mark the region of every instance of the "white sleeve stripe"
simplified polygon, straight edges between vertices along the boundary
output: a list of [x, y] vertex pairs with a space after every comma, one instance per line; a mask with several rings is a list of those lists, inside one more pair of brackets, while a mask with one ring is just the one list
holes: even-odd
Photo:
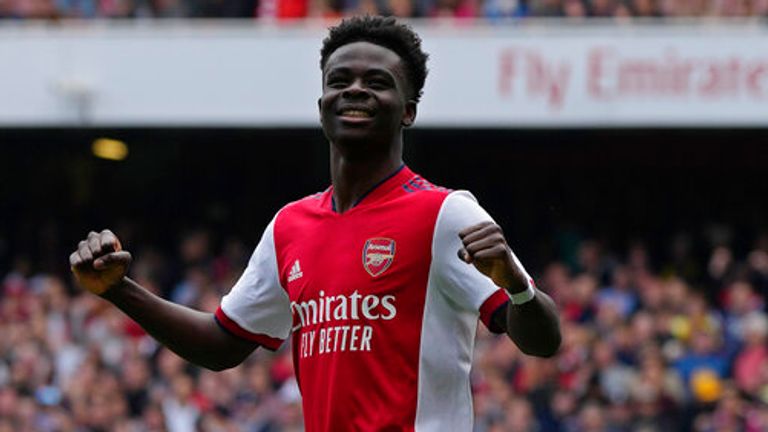
[[229, 319], [242, 329], [253, 334], [262, 334], [275, 339], [287, 339], [292, 325], [292, 319], [288, 294], [280, 283], [274, 241], [274, 228], [275, 218], [267, 227], [249, 262], [243, 274], [231, 290], [222, 300], [220, 307]]
[[478, 314], [483, 303], [495, 293], [498, 288], [490, 279], [478, 271], [474, 266], [459, 259], [457, 255], [458, 250], [463, 246], [458, 233], [465, 228], [486, 221], [494, 222], [491, 217], [477, 202], [472, 194], [467, 191], [454, 191], [446, 197], [438, 214], [432, 246], [433, 262], [437, 269], [437, 277], [440, 282], [438, 287], [461, 308]]

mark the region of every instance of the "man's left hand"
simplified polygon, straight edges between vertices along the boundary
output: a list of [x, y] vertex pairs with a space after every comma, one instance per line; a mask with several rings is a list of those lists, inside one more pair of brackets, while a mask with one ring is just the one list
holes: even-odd
[[464, 247], [458, 251], [459, 258], [468, 263], [472, 264], [482, 273], [492, 279], [497, 286], [504, 288], [509, 292], [514, 293], [526, 290], [525, 277], [522, 270], [518, 266], [506, 241], [501, 227], [492, 222], [488, 221], [465, 228], [458, 233]]

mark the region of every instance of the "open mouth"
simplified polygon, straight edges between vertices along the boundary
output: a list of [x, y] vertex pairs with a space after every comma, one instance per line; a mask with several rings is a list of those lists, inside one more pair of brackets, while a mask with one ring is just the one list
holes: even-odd
[[373, 113], [371, 111], [359, 108], [346, 108], [339, 111], [339, 115], [346, 118], [365, 119], [369, 119], [373, 117]]

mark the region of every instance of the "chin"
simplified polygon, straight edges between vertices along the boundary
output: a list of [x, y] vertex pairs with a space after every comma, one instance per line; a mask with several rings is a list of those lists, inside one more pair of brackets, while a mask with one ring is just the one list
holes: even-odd
[[347, 132], [335, 134], [333, 141], [336, 144], [342, 146], [349, 146], [351, 145], [357, 147], [361, 145], [370, 144], [375, 138], [375, 134], [365, 131], [351, 131]]
[[335, 128], [326, 135], [335, 143], [354, 142], [360, 142], [358, 141], [369, 142], [376, 138], [379, 134], [375, 128], [371, 127], [373, 125], [358, 125], [350, 126], [344, 125]]

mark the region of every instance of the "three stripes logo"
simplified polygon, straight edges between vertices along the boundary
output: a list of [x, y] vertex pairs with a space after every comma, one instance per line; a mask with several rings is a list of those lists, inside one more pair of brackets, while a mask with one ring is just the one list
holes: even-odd
[[288, 278], [288, 282], [292, 282], [304, 276], [300, 266], [299, 260], [297, 259], [292, 266], [289, 273]]

